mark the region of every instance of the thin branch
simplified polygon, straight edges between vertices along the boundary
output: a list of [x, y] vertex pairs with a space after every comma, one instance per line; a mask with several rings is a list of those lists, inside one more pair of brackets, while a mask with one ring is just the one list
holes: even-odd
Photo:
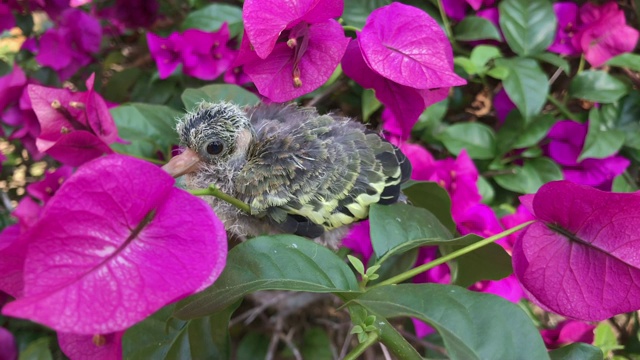
[[251, 209], [249, 205], [238, 199], [234, 197], [223, 192], [212, 183], [208, 188], [204, 189], [192, 189], [187, 191], [193, 195], [200, 196], [213, 196], [227, 202], [246, 213], [251, 214]]

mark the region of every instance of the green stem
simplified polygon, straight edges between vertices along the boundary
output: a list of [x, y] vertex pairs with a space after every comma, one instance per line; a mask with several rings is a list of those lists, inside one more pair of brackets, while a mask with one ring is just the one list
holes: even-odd
[[566, 107], [566, 106], [556, 99], [550, 94], [547, 94], [547, 99], [565, 116], [570, 119], [575, 121], [579, 121], [581, 120]]
[[579, 65], [577, 70], [577, 74], [579, 74], [584, 70], [585, 64], [585, 60], [584, 53], [580, 58], [580, 60]]
[[348, 25], [344, 25], [342, 26], [345, 31], [361, 32], [361, 29], [353, 26]]
[[412, 278], [417, 275], [430, 269], [480, 248], [518, 231], [534, 222], [534, 220], [527, 222], [480, 241], [441, 257], [430, 262], [393, 277], [371, 287], [372, 288], [388, 285], [397, 284]]
[[369, 347], [374, 344], [378, 341], [379, 336], [377, 332], [368, 333], [368, 339], [362, 343], [358, 344], [355, 348], [344, 357], [344, 360], [355, 360]]
[[212, 183], [209, 188], [203, 189], [192, 189], [187, 191], [193, 195], [200, 196], [213, 196], [217, 198], [227, 202], [239, 209], [251, 215], [251, 209], [249, 205], [238, 199], [223, 192], [214, 185]]
[[452, 29], [445, 12], [444, 9], [443, 5], [442, 0], [437, 0], [437, 3], [440, 14], [441, 17], [444, 25], [447, 36], [452, 44], [452, 45], [455, 49], [455, 46], [453, 46], [455, 42], [453, 35]]

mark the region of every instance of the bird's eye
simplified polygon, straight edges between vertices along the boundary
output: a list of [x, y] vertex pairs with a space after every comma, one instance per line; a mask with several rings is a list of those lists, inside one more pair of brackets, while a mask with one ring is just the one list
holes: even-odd
[[221, 141], [215, 140], [211, 142], [206, 146], [206, 152], [211, 155], [215, 155], [219, 154], [223, 151], [224, 147], [224, 145]]

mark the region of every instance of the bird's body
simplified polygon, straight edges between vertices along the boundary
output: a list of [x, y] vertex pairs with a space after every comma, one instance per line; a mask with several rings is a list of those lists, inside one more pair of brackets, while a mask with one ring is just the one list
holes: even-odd
[[[191, 151], [199, 161], [186, 176], [186, 185], [191, 188], [205, 188], [213, 184], [226, 193], [250, 205], [252, 214], [243, 213], [230, 204], [215, 198], [208, 199], [229, 231], [244, 237], [272, 233], [294, 233], [312, 238], [321, 237], [326, 230], [332, 230], [367, 217], [370, 204], [376, 203], [389, 204], [398, 200], [401, 183], [409, 178], [411, 167], [405, 156], [395, 147], [374, 133], [367, 131], [362, 124], [332, 115], [319, 115], [314, 108], [300, 108], [293, 105], [260, 105], [244, 108], [228, 103], [203, 103], [179, 121], [177, 129], [182, 145]], [[335, 243], [334, 238], [323, 242]]]

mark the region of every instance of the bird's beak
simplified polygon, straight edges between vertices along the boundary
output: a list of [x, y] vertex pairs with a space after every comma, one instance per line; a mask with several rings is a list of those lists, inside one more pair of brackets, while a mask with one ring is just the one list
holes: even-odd
[[185, 151], [178, 155], [174, 157], [166, 164], [161, 168], [175, 178], [181, 176], [185, 174], [193, 172], [197, 170], [200, 164], [200, 159], [197, 153], [190, 149], [186, 149]]

